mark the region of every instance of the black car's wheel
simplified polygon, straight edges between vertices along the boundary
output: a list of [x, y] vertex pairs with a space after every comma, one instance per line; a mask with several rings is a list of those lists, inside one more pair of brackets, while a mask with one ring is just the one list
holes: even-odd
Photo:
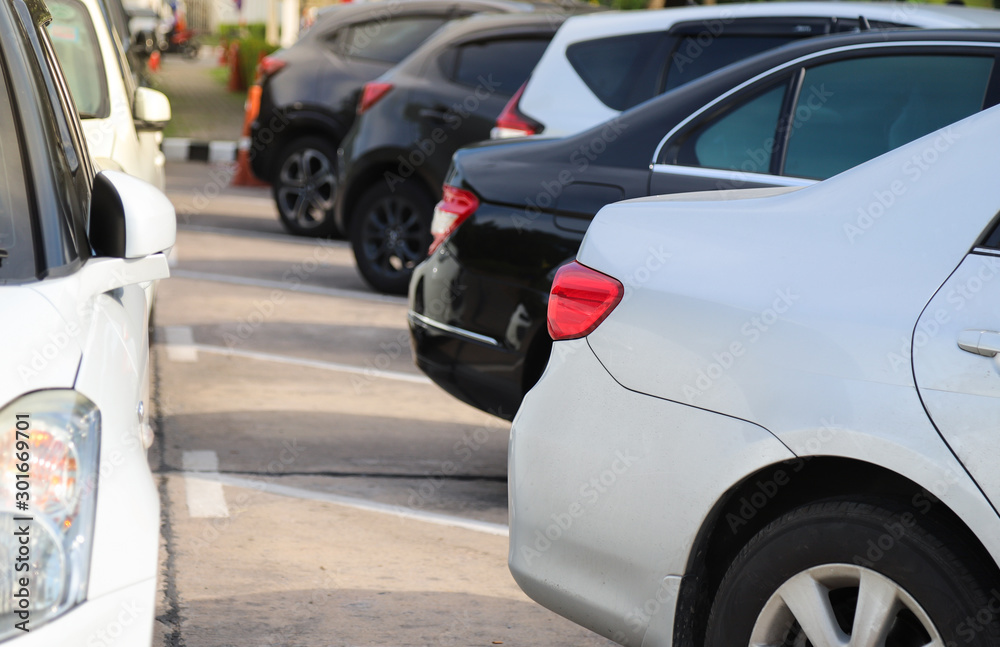
[[294, 140], [285, 146], [278, 158], [277, 171], [272, 183], [272, 190], [282, 224], [291, 233], [302, 236], [329, 237], [338, 233], [333, 214], [334, 198], [337, 182], [335, 162], [336, 150], [332, 144], [318, 137], [303, 137]]
[[898, 514], [877, 505], [848, 501], [832, 501], [805, 506], [788, 513], [758, 533], [739, 554], [720, 585], [709, 620], [705, 645], [712, 647], [762, 646], [939, 647], [956, 644], [983, 646], [1000, 645], [1000, 605], [988, 565], [946, 527], [918, 511]]
[[414, 269], [426, 256], [431, 241], [430, 226], [433, 210], [433, 199], [421, 188], [412, 183], [405, 183], [391, 191], [380, 182], [369, 189], [360, 199], [351, 219], [351, 240], [358, 268], [364, 279], [377, 291], [392, 294], [405, 294]]

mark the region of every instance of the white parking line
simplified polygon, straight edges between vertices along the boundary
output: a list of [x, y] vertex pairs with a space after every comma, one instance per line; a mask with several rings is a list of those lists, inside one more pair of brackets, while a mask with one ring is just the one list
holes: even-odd
[[487, 534], [506, 537], [509, 533], [507, 525], [474, 520], [438, 513], [423, 511], [403, 506], [373, 502], [361, 499], [320, 492], [224, 474], [213, 473], [197, 475], [205, 479], [212, 479], [227, 486], [244, 488], [285, 497], [325, 502], [371, 512], [391, 515], [401, 519], [406, 519], [439, 525], [464, 529]]
[[[272, 241], [280, 243], [339, 249], [350, 249], [350, 242], [338, 240], [325, 240], [319, 241], [315, 239], [298, 237], [287, 234], [263, 232], [250, 229], [240, 229], [228, 227], [221, 227], [206, 225], [184, 224], [179, 223], [177, 229], [180, 231], [242, 237]], [[231, 202], [232, 198], [226, 197]], [[255, 201], [261, 198], [254, 198]]]
[[167, 356], [169, 360], [177, 362], [197, 362], [198, 358], [198, 353], [194, 343], [192, 327], [186, 326], [171, 326], [163, 328], [166, 346]]
[[431, 380], [425, 376], [394, 371], [386, 371], [375, 368], [355, 366], [309, 359], [242, 350], [219, 346], [197, 344], [192, 347], [196, 351], [212, 354], [232, 356], [241, 358], [272, 362], [365, 376], [373, 379], [378, 378], [421, 384], [432, 384]]
[[218, 455], [213, 451], [183, 451], [182, 462], [185, 473], [185, 487], [188, 510], [191, 517], [198, 518], [221, 518], [229, 516], [229, 511], [225, 499], [222, 485], [218, 479]]
[[284, 290], [301, 293], [346, 298], [401, 305], [405, 305], [407, 301], [405, 297], [385, 295], [355, 290], [333, 288], [271, 280], [202, 272], [180, 269], [174, 269], [170, 272], [172, 277], [177, 278], [225, 283], [237, 285]]

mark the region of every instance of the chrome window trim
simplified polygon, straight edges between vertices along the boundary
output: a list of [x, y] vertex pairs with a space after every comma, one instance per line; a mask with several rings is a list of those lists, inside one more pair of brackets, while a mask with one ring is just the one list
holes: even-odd
[[749, 172], [719, 169], [672, 165], [668, 164], [652, 164], [651, 168], [652, 172], [727, 180], [743, 183], [748, 182], [756, 182], [778, 186], [800, 187], [809, 186], [818, 182], [817, 180], [785, 176], [779, 176]]
[[1000, 44], [988, 42], [968, 41], [902, 41], [887, 43], [869, 43], [846, 46], [812, 53], [772, 68], [729, 90], [690, 115], [666, 134], [660, 141], [655, 150], [650, 164], [656, 166], [663, 148], [667, 141], [686, 126], [712, 108], [740, 91], [764, 78], [814, 59], [843, 52], [880, 48], [923, 46], [938, 46], [979, 48], [983, 47], [998, 48]]

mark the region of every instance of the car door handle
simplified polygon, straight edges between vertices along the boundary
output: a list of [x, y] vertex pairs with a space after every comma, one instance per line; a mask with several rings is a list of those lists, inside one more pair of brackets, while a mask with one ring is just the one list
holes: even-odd
[[419, 117], [436, 121], [444, 122], [448, 113], [448, 108], [437, 107], [435, 108], [425, 108], [418, 111]]
[[958, 345], [961, 349], [971, 353], [977, 354], [988, 357], [993, 357], [1000, 353], [1000, 332], [981, 330], [966, 330], [959, 333], [958, 340]]

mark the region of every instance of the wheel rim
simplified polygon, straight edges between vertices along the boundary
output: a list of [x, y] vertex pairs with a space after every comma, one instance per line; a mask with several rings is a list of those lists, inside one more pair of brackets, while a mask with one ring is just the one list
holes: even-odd
[[336, 179], [331, 162], [325, 154], [313, 148], [305, 148], [295, 152], [286, 158], [279, 172], [278, 205], [284, 217], [304, 229], [313, 229], [325, 223], [332, 206], [336, 185]]
[[906, 591], [890, 579], [870, 569], [848, 564], [833, 564], [814, 567], [797, 574], [782, 584], [767, 602], [758, 617], [751, 635], [749, 647], [945, 647], [942, 638], [926, 612]]
[[419, 208], [411, 201], [394, 196], [387, 196], [375, 202], [365, 215], [362, 225], [361, 245], [364, 257], [372, 268], [386, 276], [394, 276], [410, 272], [426, 255], [426, 243]]

